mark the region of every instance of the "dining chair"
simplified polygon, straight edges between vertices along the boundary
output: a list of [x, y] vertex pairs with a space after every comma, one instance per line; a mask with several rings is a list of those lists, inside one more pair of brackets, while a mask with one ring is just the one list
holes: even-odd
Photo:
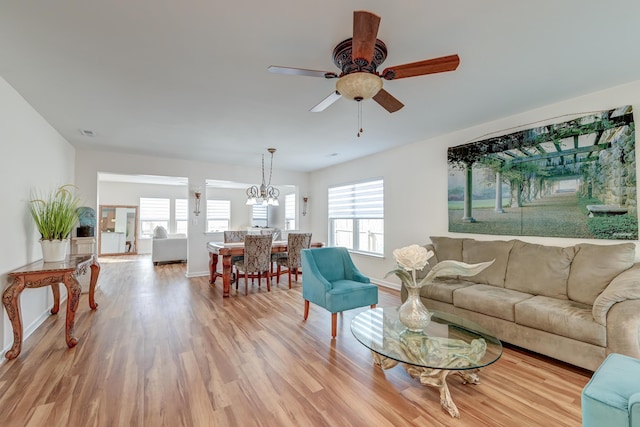
[[244, 241], [244, 237], [248, 234], [248, 230], [231, 230], [227, 231], [224, 231], [224, 243], [238, 242], [242, 242]]
[[331, 313], [331, 326], [332, 338], [336, 338], [337, 322], [337, 313], [348, 310], [369, 305], [373, 309], [378, 303], [378, 287], [371, 284], [369, 278], [363, 275], [356, 267], [350, 257], [348, 250], [343, 247], [321, 247], [301, 250], [302, 269], [303, 273], [302, 280], [302, 294], [305, 302], [304, 311], [304, 320], [308, 318], [310, 302], [325, 308]]
[[[279, 284], [279, 276], [274, 270], [274, 265], [277, 265], [278, 260], [282, 257], [283, 253], [281, 251], [277, 253], [272, 253], [271, 256], [270, 274], [270, 278], [277, 276], [278, 282]], [[265, 229], [260, 230], [260, 234], [265, 235], [271, 235], [273, 243], [281, 238], [281, 230], [278, 228], [271, 228]]]
[[[244, 237], [248, 234], [248, 230], [229, 230], [223, 232], [224, 236], [224, 243], [236, 243], [244, 241]], [[243, 257], [242, 255], [237, 255], [232, 257], [231, 262], [233, 266], [237, 261], [242, 261]], [[236, 279], [232, 278], [232, 282]]]
[[[277, 277], [277, 283], [279, 283], [280, 277], [281, 274], [288, 273], [288, 284], [290, 289], [292, 286], [292, 273], [294, 273], [296, 283], [298, 280], [298, 276], [301, 265], [301, 250], [310, 248], [312, 233], [289, 233], [287, 240], [287, 252], [282, 255], [286, 255], [277, 259], [277, 269], [276, 273]], [[287, 267], [283, 271], [282, 267]]]
[[257, 278], [260, 287], [260, 281], [263, 277], [267, 279], [267, 290], [270, 291], [270, 268], [271, 262], [272, 240], [271, 235], [251, 235], [247, 234], [244, 238], [244, 255], [243, 259], [234, 263], [238, 276], [236, 283], [237, 290], [241, 271], [244, 275], [245, 285], [245, 295], [248, 295], [248, 278]]

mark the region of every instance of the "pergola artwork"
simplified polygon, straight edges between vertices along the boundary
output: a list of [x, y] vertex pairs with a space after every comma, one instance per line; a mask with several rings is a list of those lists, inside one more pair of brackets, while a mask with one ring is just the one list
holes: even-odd
[[[494, 170], [496, 174], [495, 203], [495, 212], [502, 212], [502, 191], [503, 173], [509, 174], [512, 191], [512, 207], [521, 207], [524, 178], [537, 180], [537, 190], [550, 181], [564, 180], [582, 177], [581, 167], [587, 163], [597, 160], [600, 151], [610, 148], [612, 142], [622, 134], [633, 121], [633, 115], [631, 105], [597, 113], [560, 123], [546, 125], [480, 141], [448, 148], [448, 161], [450, 165], [464, 169], [466, 174], [464, 197], [464, 212], [462, 220], [466, 222], [476, 222], [472, 215], [473, 165], [481, 164]], [[516, 192], [513, 196], [514, 187]]]

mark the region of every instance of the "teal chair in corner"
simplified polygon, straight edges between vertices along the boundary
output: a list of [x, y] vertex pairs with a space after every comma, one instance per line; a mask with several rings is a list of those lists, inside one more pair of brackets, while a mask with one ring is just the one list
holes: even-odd
[[318, 248], [303, 249], [301, 253], [302, 269], [302, 292], [305, 303], [304, 312], [304, 320], [308, 318], [310, 302], [327, 309], [331, 314], [331, 322], [332, 338], [336, 338], [337, 324], [337, 313], [343, 311], [366, 306], [374, 308], [378, 302], [378, 287], [371, 284], [369, 278], [360, 273], [352, 261], [347, 249], [342, 247], [324, 247]]
[[584, 388], [581, 395], [582, 411], [582, 427], [640, 427], [640, 360], [621, 354], [612, 353], [608, 355]]

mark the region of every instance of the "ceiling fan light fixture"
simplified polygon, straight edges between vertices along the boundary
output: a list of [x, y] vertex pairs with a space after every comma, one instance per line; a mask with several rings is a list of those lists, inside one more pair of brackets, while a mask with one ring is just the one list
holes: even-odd
[[378, 75], [366, 72], [356, 72], [345, 75], [339, 79], [336, 85], [336, 90], [344, 97], [348, 99], [366, 100], [371, 98], [377, 94], [382, 88], [383, 84], [382, 80]]

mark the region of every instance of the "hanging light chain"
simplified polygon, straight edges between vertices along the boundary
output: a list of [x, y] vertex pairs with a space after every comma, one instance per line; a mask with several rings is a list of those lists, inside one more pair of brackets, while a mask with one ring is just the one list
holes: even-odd
[[269, 173], [269, 177], [268, 186], [272, 185], [271, 184], [272, 173], [273, 167], [273, 152], [271, 152], [270, 168]]
[[360, 100], [356, 99], [358, 106], [358, 130], [357, 137], [360, 137], [363, 132], [362, 123], [362, 103], [360, 98]]

